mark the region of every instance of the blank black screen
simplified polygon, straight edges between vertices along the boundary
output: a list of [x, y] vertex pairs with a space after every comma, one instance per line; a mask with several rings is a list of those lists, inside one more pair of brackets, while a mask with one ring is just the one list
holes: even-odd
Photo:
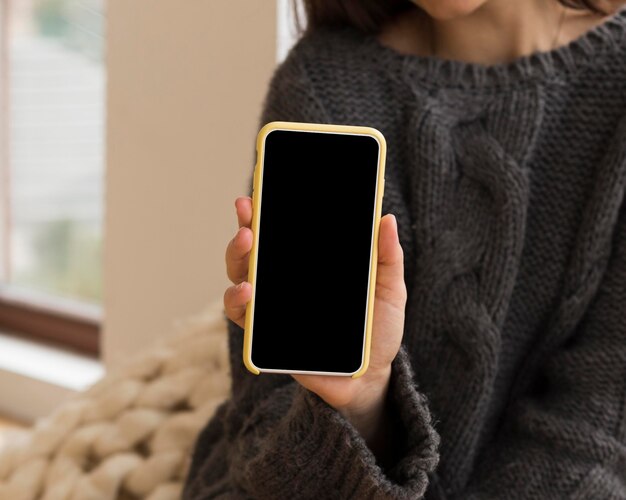
[[252, 336], [252, 361], [259, 369], [270, 369], [351, 373], [359, 369], [362, 363], [378, 166], [379, 144], [372, 136], [285, 130], [272, 130], [266, 137], [262, 173], [260, 219]]

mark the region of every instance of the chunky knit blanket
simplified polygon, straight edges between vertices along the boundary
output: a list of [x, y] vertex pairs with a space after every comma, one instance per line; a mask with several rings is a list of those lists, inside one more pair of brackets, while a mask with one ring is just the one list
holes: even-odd
[[77, 395], [57, 409], [53, 414], [42, 419], [20, 439], [0, 451], [0, 500], [88, 500], [133, 499], [172, 500], [180, 498], [182, 485], [188, 469], [190, 453], [198, 433], [228, 394], [230, 385], [228, 372], [226, 326], [219, 302], [202, 313], [181, 323], [174, 334], [112, 372], [85, 392]]

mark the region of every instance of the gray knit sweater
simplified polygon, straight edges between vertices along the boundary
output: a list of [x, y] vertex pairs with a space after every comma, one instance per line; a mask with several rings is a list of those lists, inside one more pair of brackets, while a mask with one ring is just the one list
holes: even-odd
[[376, 126], [389, 142], [383, 213], [395, 213], [404, 250], [408, 297], [403, 344], [392, 366], [390, 399], [401, 441], [392, 467], [382, 468], [355, 428], [328, 404], [284, 374], [251, 375], [242, 364], [242, 330], [228, 319], [233, 396], [221, 405], [198, 439], [183, 498], [368, 499], [626, 499], [626, 205], [623, 201], [626, 183], [626, 7], [609, 19], [566, 46], [492, 66], [401, 54], [352, 28], [321, 29], [302, 38], [273, 75], [259, 124], [280, 120]]

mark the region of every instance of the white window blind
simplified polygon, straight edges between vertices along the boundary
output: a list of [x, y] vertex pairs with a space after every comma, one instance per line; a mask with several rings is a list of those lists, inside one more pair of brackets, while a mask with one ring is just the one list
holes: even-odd
[[3, 110], [0, 128], [0, 289], [14, 289], [40, 295], [98, 304], [101, 297], [101, 267], [105, 125], [104, 0], [2, 0], [0, 44], [0, 98]]

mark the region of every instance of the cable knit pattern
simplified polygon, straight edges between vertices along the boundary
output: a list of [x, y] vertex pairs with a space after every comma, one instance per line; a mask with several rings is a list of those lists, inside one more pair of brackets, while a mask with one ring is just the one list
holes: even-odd
[[626, 499], [626, 209], [623, 202], [626, 183], [626, 10], [624, 6], [609, 19], [568, 44], [504, 64], [489, 66], [398, 53], [352, 28], [321, 29], [302, 38], [273, 75], [258, 125], [274, 120], [366, 125], [380, 129], [388, 140], [388, 157], [383, 212], [396, 214], [404, 253], [408, 297], [403, 345], [392, 366], [391, 402], [399, 416], [395, 426], [406, 444], [396, 451], [394, 467], [382, 469], [360, 435], [338, 412], [284, 374], [248, 374], [241, 362], [243, 330], [228, 321], [232, 379], [232, 394], [199, 438], [184, 492], [184, 499], [226, 498], [525, 499]]

